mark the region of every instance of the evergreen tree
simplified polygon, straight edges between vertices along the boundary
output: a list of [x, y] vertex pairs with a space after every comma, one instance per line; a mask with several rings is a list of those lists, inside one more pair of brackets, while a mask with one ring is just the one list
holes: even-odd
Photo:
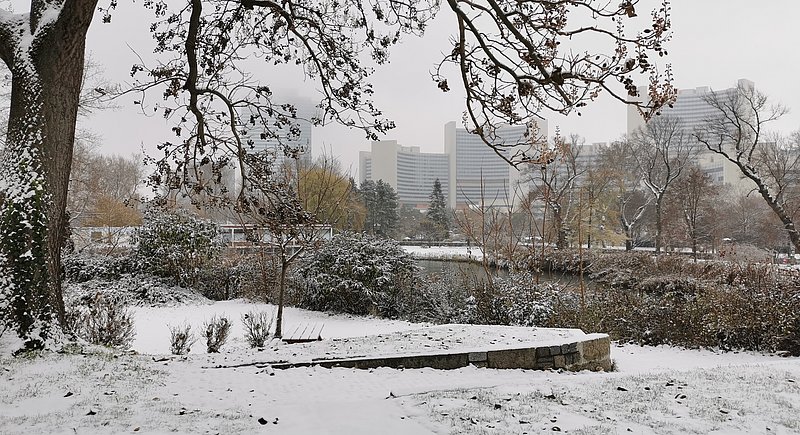
[[391, 185], [381, 180], [375, 181], [365, 181], [361, 186], [360, 192], [367, 212], [366, 214], [365, 229], [371, 234], [387, 237], [392, 234], [397, 225], [399, 220], [398, 211], [398, 197]]
[[437, 178], [434, 182], [432, 191], [429, 197], [430, 201], [426, 217], [426, 223], [425, 227], [431, 239], [440, 240], [448, 237], [449, 231], [449, 219], [447, 207], [445, 199], [439, 179]]

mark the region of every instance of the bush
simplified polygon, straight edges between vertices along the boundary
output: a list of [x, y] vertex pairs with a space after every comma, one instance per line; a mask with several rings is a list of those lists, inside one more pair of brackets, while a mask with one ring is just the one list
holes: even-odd
[[412, 258], [393, 240], [375, 238], [360, 234], [343, 233], [335, 236], [318, 251], [301, 265], [297, 273], [301, 306], [314, 310], [342, 312], [354, 314], [376, 314], [388, 317], [396, 317], [407, 311], [413, 311], [414, 307], [407, 307], [403, 305], [414, 301], [412, 295], [414, 291], [416, 267]]
[[69, 281], [75, 283], [81, 283], [96, 279], [116, 280], [124, 275], [133, 271], [131, 258], [127, 256], [118, 256], [90, 255], [79, 253], [75, 253], [64, 256], [62, 263], [64, 272], [64, 277]]
[[79, 307], [71, 311], [68, 322], [72, 327], [74, 332], [80, 337], [91, 343], [110, 347], [129, 348], [135, 336], [135, 330], [132, 315], [126, 308], [121, 298], [96, 293], [96, 294], [87, 307]]
[[475, 323], [475, 300], [469, 290], [471, 286], [470, 277], [463, 273], [450, 272], [445, 274], [429, 276], [419, 281], [419, 287], [415, 293], [418, 294], [419, 303], [413, 304], [416, 309], [412, 312], [404, 313], [406, 317], [416, 321], [424, 321], [438, 323]]
[[218, 241], [219, 231], [215, 224], [203, 221], [183, 210], [172, 211], [152, 208], [146, 212], [143, 225], [135, 230], [132, 239], [136, 246], [133, 255], [134, 262], [142, 270], [164, 277], [172, 277], [178, 285], [191, 286], [197, 283], [201, 270], [216, 259], [221, 250], [221, 245]]
[[191, 350], [191, 346], [196, 342], [197, 338], [193, 336], [190, 325], [186, 324], [181, 326], [169, 326], [170, 334], [170, 350], [173, 355], [183, 355], [188, 354]]
[[[769, 265], [695, 264], [678, 257], [645, 258], [634, 254], [639, 265], [625, 272], [631, 279], [613, 280], [618, 285], [599, 285], [588, 294], [584, 305], [573, 303], [558, 304], [553, 318], [560, 322], [550, 326], [575, 327], [590, 331], [605, 331], [615, 339], [651, 345], [666, 344], [693, 347], [718, 347], [724, 350], [740, 349], [767, 352], [785, 352], [800, 356], [800, 332], [800, 287], [797, 275], [777, 269]], [[607, 264], [608, 270], [613, 270], [612, 264]], [[619, 271], [626, 267], [620, 264]]]
[[227, 318], [214, 316], [212, 319], [204, 324], [207, 348], [207, 353], [219, 353], [220, 349], [226, 342], [230, 334], [231, 324]]
[[245, 329], [245, 340], [251, 348], [260, 348], [264, 347], [266, 342], [272, 337], [270, 332], [274, 318], [273, 314], [265, 311], [251, 311], [242, 315], [242, 319]]

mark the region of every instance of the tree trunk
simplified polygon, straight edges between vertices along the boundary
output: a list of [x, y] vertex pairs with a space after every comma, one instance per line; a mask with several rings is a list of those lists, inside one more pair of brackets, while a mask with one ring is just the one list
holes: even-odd
[[[61, 285], [61, 261], [60, 250], [66, 236], [65, 211], [84, 62], [85, 37], [96, 5], [96, 0], [73, 0], [66, 3], [57, 18], [46, 22], [41, 18], [52, 14], [43, 14], [44, 4], [34, 0], [27, 30], [34, 36], [15, 33], [4, 34], [0, 29], [0, 54], [12, 73], [11, 107], [9, 114], [7, 147], [4, 151], [0, 168], [4, 176], [0, 251], [5, 258], [4, 273], [7, 280], [3, 284], [21, 304], [17, 308], [18, 333], [26, 340], [26, 348], [43, 346], [54, 315], [62, 326], [66, 320]], [[0, 22], [5, 29], [9, 22]]]
[[662, 197], [659, 197], [656, 202], [656, 229], [655, 252], [657, 256], [661, 250], [662, 240], [662, 209], [661, 207]]
[[286, 260], [284, 255], [282, 257], [281, 268], [279, 285], [278, 308], [276, 319], [276, 328], [275, 337], [280, 339], [282, 336], [282, 329], [283, 311], [285, 288], [285, 282], [286, 274], [289, 264]]

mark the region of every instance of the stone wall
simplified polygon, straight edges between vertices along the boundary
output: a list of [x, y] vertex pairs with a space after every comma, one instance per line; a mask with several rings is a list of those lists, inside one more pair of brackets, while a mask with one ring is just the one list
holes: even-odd
[[584, 340], [555, 345], [471, 352], [458, 352], [384, 357], [319, 360], [301, 363], [281, 363], [271, 365], [276, 369], [317, 365], [325, 367], [346, 367], [363, 369], [380, 367], [403, 368], [421, 368], [452, 369], [464, 367], [470, 364], [480, 367], [503, 369], [526, 369], [543, 370], [552, 369], [608, 371], [613, 367], [610, 355], [610, 340], [606, 334], [588, 334]]

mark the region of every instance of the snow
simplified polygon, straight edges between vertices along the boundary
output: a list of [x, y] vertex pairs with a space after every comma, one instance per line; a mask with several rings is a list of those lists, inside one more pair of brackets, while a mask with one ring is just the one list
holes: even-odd
[[417, 259], [433, 259], [437, 260], [460, 259], [471, 259], [477, 261], [481, 261], [483, 255], [482, 251], [479, 247], [459, 246], [423, 246], [403, 245], [403, 249]]
[[[252, 310], [273, 310], [273, 306], [229, 300], [212, 304], [134, 308], [138, 335], [133, 347], [144, 355], [86, 347], [83, 353], [49, 353], [33, 358], [13, 358], [8, 355], [17, 343], [7, 332], [0, 340], [0, 434], [213, 433], [350, 434], [493, 434], [551, 432], [556, 428], [568, 433], [800, 433], [800, 359], [748, 353], [720, 353], [716, 351], [622, 345], [611, 348], [617, 371], [609, 373], [499, 370], [470, 367], [455, 370], [327, 369], [317, 367], [277, 370], [272, 377], [260, 367], [212, 368], [215, 363], [258, 360], [278, 348], [299, 358], [312, 359], [328, 341], [381, 333], [390, 350], [412, 343], [399, 338], [455, 328], [364, 317], [332, 315], [286, 308], [287, 332], [296, 324], [324, 322], [324, 342], [306, 346], [275, 344], [263, 351], [244, 349], [238, 316]], [[187, 322], [194, 326], [224, 312], [234, 323], [233, 339], [219, 355], [205, 355], [200, 345], [187, 357], [162, 357], [168, 346], [166, 325]], [[502, 328], [478, 328], [452, 339], [487, 344], [505, 334]], [[436, 345], [447, 344], [442, 337], [435, 336]]]

